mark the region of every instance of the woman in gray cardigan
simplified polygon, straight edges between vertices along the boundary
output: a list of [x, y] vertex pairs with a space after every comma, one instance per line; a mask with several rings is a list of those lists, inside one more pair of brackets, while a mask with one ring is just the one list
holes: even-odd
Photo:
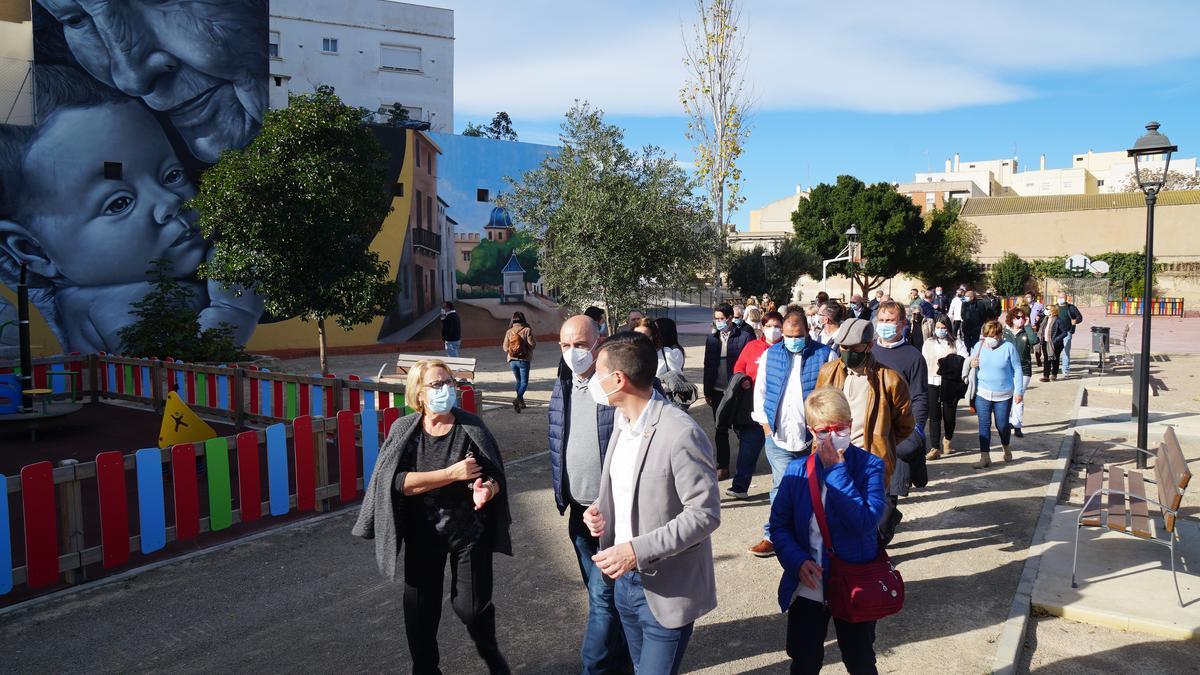
[[389, 432], [378, 457], [353, 534], [375, 540], [377, 563], [384, 576], [394, 580], [397, 560], [404, 542], [404, 586], [403, 605], [406, 633], [415, 674], [440, 673], [437, 639], [447, 559], [453, 568], [452, 607], [466, 627], [490, 673], [510, 673], [496, 640], [492, 561], [493, 553], [512, 554], [509, 536], [510, 516], [503, 465], [495, 439], [479, 418], [456, 407], [456, 386], [450, 370], [440, 360], [425, 360], [411, 368], [406, 384], [407, 404], [418, 412], [399, 419]]

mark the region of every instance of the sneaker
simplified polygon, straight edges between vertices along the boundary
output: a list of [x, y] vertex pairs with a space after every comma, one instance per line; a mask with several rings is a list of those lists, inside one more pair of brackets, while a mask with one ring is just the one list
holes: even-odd
[[730, 487], [725, 490], [725, 494], [731, 497], [741, 500], [745, 500], [749, 498], [748, 491], [737, 491]]
[[761, 558], [771, 557], [775, 555], [775, 551], [773, 543], [769, 540], [763, 539], [757, 544], [749, 548], [748, 551], [755, 556]]

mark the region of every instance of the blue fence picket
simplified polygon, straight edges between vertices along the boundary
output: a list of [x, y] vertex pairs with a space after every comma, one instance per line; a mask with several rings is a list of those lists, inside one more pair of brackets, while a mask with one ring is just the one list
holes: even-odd
[[12, 590], [12, 561], [7, 489], [7, 479], [5, 475], [0, 474], [0, 512], [0, 596]]
[[140, 368], [140, 375], [142, 396], [149, 398], [153, 396], [153, 391], [151, 375], [151, 369], [144, 366]]
[[110, 392], [118, 392], [117, 373], [116, 365], [112, 363], [107, 363], [107, 378]]
[[[224, 410], [230, 410], [230, 380], [228, 375], [219, 375], [217, 378], [217, 407]], [[226, 367], [223, 363], [221, 367]]]
[[285, 515], [289, 510], [289, 492], [286, 429], [284, 424], [278, 423], [270, 426], [266, 429], [267, 447], [268, 480], [270, 515]]
[[[271, 394], [270, 381], [266, 380], [259, 380], [259, 405], [260, 409], [259, 414], [263, 416], [269, 416], [271, 412], [270, 410], [271, 402]], [[267, 369], [262, 367], [261, 372], [271, 372]]]
[[[310, 389], [310, 401], [311, 415], [314, 417], [323, 417], [324, 398], [323, 393], [323, 388], [317, 385], [309, 385]], [[318, 373], [315, 377], [321, 377]]]
[[166, 543], [166, 528], [161, 453], [159, 448], [146, 448], [136, 451], [135, 456], [139, 521], [140, 546], [142, 554], [148, 554], [163, 548]]
[[378, 422], [376, 407], [376, 395], [374, 391], [363, 390], [362, 425], [361, 424], [362, 440], [363, 465], [364, 487], [369, 484], [376, 461], [379, 449]]

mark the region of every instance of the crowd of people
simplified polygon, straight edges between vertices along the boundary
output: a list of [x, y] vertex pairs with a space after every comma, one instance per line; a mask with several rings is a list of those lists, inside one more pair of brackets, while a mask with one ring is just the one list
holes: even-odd
[[[913, 288], [905, 304], [880, 291], [869, 302], [855, 294], [845, 306], [821, 292], [810, 306], [777, 305], [767, 297], [716, 306], [705, 342], [700, 393], [714, 418], [715, 437], [710, 438], [688, 412], [698, 393], [683, 373], [687, 356], [674, 321], [633, 311], [610, 333], [605, 312], [593, 307], [561, 324], [558, 369], [549, 403], [547, 432], [553, 495], [573, 549], [589, 604], [580, 655], [582, 673], [677, 673], [696, 621], [718, 604], [711, 538], [720, 523], [720, 481], [731, 480], [725, 495], [748, 500], [751, 478], [764, 451], [771, 470], [770, 515], [748, 552], [761, 558], [776, 556], [781, 567], [779, 608], [788, 615], [785, 641], [794, 674], [820, 670], [829, 621], [833, 621], [844, 665], [850, 673], [875, 673], [875, 620], [851, 616], [830, 595], [830, 568], [886, 560], [884, 551], [902, 520], [901, 499], [928, 482], [927, 462], [953, 453], [958, 408], [963, 397], [978, 419], [979, 469], [989, 467], [994, 425], [1005, 462], [1012, 461], [1011, 437], [1021, 438], [1024, 400], [1037, 361], [1044, 382], [1069, 372], [1070, 337], [1083, 316], [1064, 294], [1048, 307], [1029, 294], [1005, 311], [992, 290], [980, 297], [964, 286], [949, 298], [940, 287], [923, 292]], [[492, 554], [512, 554], [507, 486], [499, 447], [480, 418], [457, 407], [457, 385], [447, 364], [430, 358], [410, 370], [406, 390], [413, 413], [395, 423], [380, 451], [354, 532], [374, 540], [380, 572], [391, 579], [403, 554], [404, 617], [415, 673], [440, 673], [437, 636], [445, 568], [451, 569], [451, 604], [491, 673], [510, 672], [497, 644], [492, 589]], [[522, 411], [535, 339], [523, 313], [514, 313], [501, 345], [516, 383], [515, 412]], [[447, 356], [457, 356], [462, 330], [450, 302], [442, 313]], [[730, 431], [738, 442], [733, 456]]]

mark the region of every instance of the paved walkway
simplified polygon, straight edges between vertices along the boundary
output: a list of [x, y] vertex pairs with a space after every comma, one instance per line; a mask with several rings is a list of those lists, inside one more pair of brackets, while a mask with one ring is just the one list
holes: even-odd
[[[246, 670], [252, 672], [405, 670], [407, 662], [399, 586], [381, 581], [374, 567], [373, 545], [349, 535], [354, 508], [320, 521], [169, 565], [120, 581], [0, 617], [0, 672], [63, 671], [121, 672]], [[963, 452], [931, 464], [931, 483], [901, 504], [905, 518], [891, 551], [909, 585], [905, 611], [880, 623], [877, 646], [881, 672], [982, 672], [991, 667], [1002, 622], [1007, 616], [1062, 433], [1066, 427], [1079, 381], [1035, 384], [1026, 409], [1027, 437], [1014, 443], [1016, 461], [980, 472], [970, 469], [973, 453]], [[485, 415], [509, 455], [531, 457], [511, 467], [515, 556], [497, 558], [497, 600], [501, 645], [518, 672], [575, 673], [586, 602], [564, 521], [554, 509], [544, 449], [545, 408], [531, 408], [521, 415], [498, 409]], [[722, 524], [714, 538], [720, 606], [699, 623], [684, 663], [687, 673], [785, 673], [785, 621], [774, 601], [780, 570], [777, 561], [752, 558], [744, 550], [758, 539], [767, 511], [769, 480], [764, 459], [748, 501], [723, 501]], [[446, 603], [440, 639], [446, 672], [478, 672], [480, 665], [466, 634]], [[975, 447], [975, 425], [962, 408], [955, 445], [961, 449]], [[833, 639], [827, 645], [828, 672], [843, 672]], [[711, 433], [708, 410], [698, 405], [692, 412]], [[545, 366], [536, 387], [547, 389]]]

